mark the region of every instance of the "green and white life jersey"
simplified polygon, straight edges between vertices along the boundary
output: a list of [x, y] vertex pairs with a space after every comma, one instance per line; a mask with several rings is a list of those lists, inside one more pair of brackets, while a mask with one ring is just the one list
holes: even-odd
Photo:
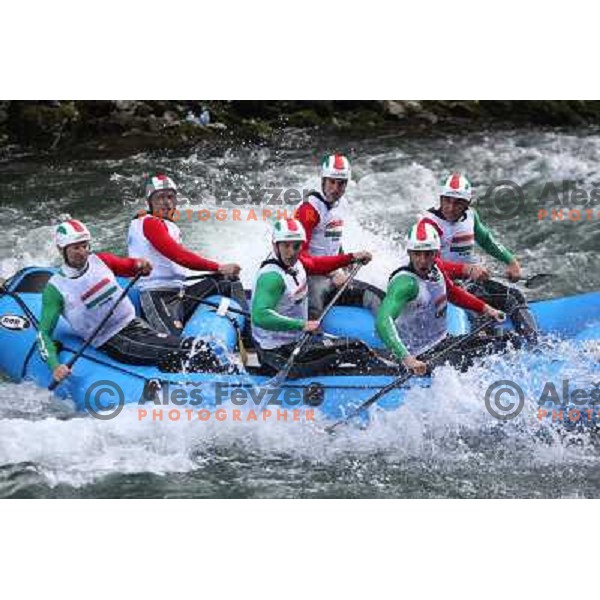
[[[255, 293], [259, 278], [265, 273], [277, 273], [283, 280], [285, 287], [284, 291], [275, 309], [278, 314], [288, 318], [306, 321], [308, 317], [308, 292], [306, 271], [299, 260], [294, 267], [293, 273], [289, 270], [284, 270], [273, 257], [262, 263], [255, 279], [252, 293]], [[252, 323], [252, 335], [261, 348], [269, 350], [298, 341], [303, 332], [298, 330], [281, 331], [269, 330], [258, 326]]]
[[94, 254], [90, 254], [86, 271], [78, 277], [70, 278], [60, 272], [54, 274], [49, 281], [50, 285], [54, 286], [62, 296], [64, 301], [63, 316], [69, 323], [76, 334], [87, 340], [94, 330], [107, 315], [112, 315], [91, 343], [97, 349], [127, 325], [135, 318], [135, 308], [129, 299], [125, 298], [115, 307], [115, 303], [122, 291], [112, 271]]
[[395, 322], [399, 335], [410, 354], [416, 356], [435, 346], [447, 335], [447, 297], [445, 281], [443, 275], [436, 265], [432, 270], [428, 279], [422, 279], [406, 265], [393, 273], [390, 279], [390, 284], [398, 277], [410, 277], [416, 280], [419, 288], [417, 297], [413, 300], [409, 301]]
[[323, 198], [318, 192], [314, 191], [307, 197], [306, 201], [316, 210], [319, 215], [319, 222], [312, 230], [308, 250], [309, 254], [316, 256], [334, 256], [340, 253], [342, 244], [342, 237], [344, 225], [344, 221], [346, 217], [346, 201], [343, 197], [333, 205], [328, 205]]
[[441, 243], [440, 256], [444, 260], [460, 263], [468, 263], [475, 264], [480, 262], [479, 257], [474, 253], [475, 241], [475, 223], [474, 214], [471, 209], [467, 209], [463, 217], [456, 222], [451, 222], [444, 219], [438, 209], [429, 209], [423, 217], [424, 221], [431, 223], [435, 226], [440, 235]]
[[[145, 219], [156, 218], [151, 215], [145, 215], [133, 219], [130, 225], [128, 235], [128, 256], [133, 257], [144, 257], [150, 261], [153, 267], [151, 274], [142, 278], [136, 283], [136, 287], [140, 290], [162, 289], [167, 288], [179, 289], [184, 285], [187, 269], [165, 256], [152, 245], [144, 234], [143, 228]], [[173, 222], [167, 219], [163, 219], [171, 238], [177, 243], [181, 243], [181, 235], [180, 228]]]

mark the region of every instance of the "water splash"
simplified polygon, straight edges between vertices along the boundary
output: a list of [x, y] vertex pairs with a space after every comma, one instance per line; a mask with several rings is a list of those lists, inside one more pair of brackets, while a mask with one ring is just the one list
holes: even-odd
[[[0, 383], [0, 495], [8, 495], [41, 486], [38, 496], [65, 487], [97, 494], [113, 483], [119, 496], [140, 476], [143, 482], [138, 494], [176, 495], [309, 496], [452, 496], [597, 495], [600, 484], [597, 475], [598, 454], [590, 432], [567, 433], [538, 422], [535, 394], [544, 378], [566, 376], [583, 383], [597, 377], [597, 346], [585, 351], [569, 342], [553, 341], [549, 351], [555, 363], [542, 354], [534, 369], [526, 368], [519, 353], [490, 361], [487, 366], [461, 374], [444, 367], [437, 372], [430, 388], [412, 388], [403, 407], [389, 412], [374, 410], [368, 428], [344, 427], [333, 437], [323, 432], [323, 423], [243, 422], [140, 422], [134, 409], [127, 408], [116, 420], [104, 422], [76, 415], [71, 408], [31, 384]], [[1, 183], [3, 206], [0, 219], [5, 234], [0, 244], [0, 274], [5, 277], [23, 266], [56, 264], [49, 228], [52, 216], [65, 212], [94, 223], [95, 247], [125, 252], [125, 236], [134, 205], [141, 199], [143, 173], [157, 170], [172, 173], [184, 191], [184, 204], [215, 207], [218, 194], [232, 186], [276, 183], [301, 189], [317, 185], [312, 157], [325, 142], [302, 140], [275, 149], [246, 147], [212, 155], [198, 151], [186, 157], [171, 158], [140, 155], [121, 161], [92, 161], [64, 166], [23, 168], [17, 179]], [[352, 163], [357, 180], [349, 186], [348, 250], [373, 250], [377, 260], [360, 271], [362, 278], [384, 288], [389, 273], [401, 261], [403, 236], [417, 213], [435, 203], [439, 178], [448, 170], [464, 167], [480, 188], [495, 179], [511, 179], [534, 191], [545, 178], [570, 178], [589, 186], [598, 180], [599, 137], [530, 132], [423, 141], [360, 141], [361, 152]], [[560, 224], [539, 224], [533, 219], [489, 222], [502, 241], [522, 255], [529, 272], [555, 272], [562, 276], [547, 293], [558, 294], [600, 288], [600, 274], [594, 266], [594, 231], [582, 222], [577, 234]], [[250, 286], [257, 266], [269, 251], [268, 222], [180, 223], [188, 244], [214, 259], [241, 263], [243, 284]], [[488, 384], [509, 375], [524, 384], [529, 402], [516, 420], [500, 425], [486, 412], [482, 402]]]

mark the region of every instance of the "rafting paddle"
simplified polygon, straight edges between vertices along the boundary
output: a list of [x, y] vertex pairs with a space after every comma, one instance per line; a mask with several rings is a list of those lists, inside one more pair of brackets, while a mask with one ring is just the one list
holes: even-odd
[[[84, 343], [82, 347], [78, 350], [66, 364], [66, 365], [70, 370], [77, 360], [81, 357], [83, 353], [90, 345], [107, 322], [112, 315], [114, 310], [127, 295], [130, 290], [143, 274], [140, 271], [126, 286], [114, 304], [110, 312], [108, 312], [89, 337]], [[48, 387], [48, 390], [53, 391], [61, 382], [54, 379], [53, 380]]]
[[[278, 373], [261, 387], [279, 387], [287, 377], [296, 359], [312, 335], [314, 334], [310, 332], [305, 332], [302, 336], [294, 349], [291, 353], [286, 363]], [[359, 269], [364, 265], [357, 263], [350, 272], [346, 281], [342, 284], [326, 307], [324, 308], [323, 312], [317, 320], [320, 327], [324, 318], [337, 301], [341, 295], [349, 285], [356, 275]]]
[[[389, 392], [401, 386], [415, 375], [412, 371], [408, 371], [377, 392], [371, 397], [362, 403], [347, 416], [328, 426], [324, 429], [328, 433], [332, 433], [339, 426], [346, 423], [374, 404]], [[496, 322], [494, 318], [485, 321], [464, 337], [460, 338], [430, 358], [427, 362], [432, 365], [447, 355], [450, 351], [458, 348], [478, 335], [483, 330], [490, 325]]]
[[205, 272], [207, 273], [202, 273], [190, 276], [186, 276], [185, 279], [187, 281], [191, 281], [204, 279], [213, 276], [215, 276], [216, 272]]
[[[517, 282], [523, 283], [524, 287], [528, 289], [536, 289], [544, 285], [549, 282], [549, 280], [556, 276], [553, 274], [545, 273], [541, 273], [528, 277], [522, 277], [517, 280]], [[507, 276], [503, 275], [494, 275], [495, 278], [499, 278], [508, 281], [512, 281]]]

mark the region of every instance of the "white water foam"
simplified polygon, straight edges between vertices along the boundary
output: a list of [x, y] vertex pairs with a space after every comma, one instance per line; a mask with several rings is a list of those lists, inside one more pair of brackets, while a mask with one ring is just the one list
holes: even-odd
[[[70, 407], [31, 384], [4, 384], [0, 389], [0, 466], [21, 463], [35, 464], [37, 473], [51, 486], [63, 483], [77, 487], [94, 482], [109, 474], [146, 472], [156, 474], [191, 472], [211, 460], [217, 450], [234, 447], [250, 460], [269, 461], [285, 455], [315, 465], [333, 465], [350, 457], [382, 456], [389, 463], [414, 459], [442, 464], [466, 464], [470, 461], [502, 460], [497, 452], [510, 452], [510, 461], [525, 461], [542, 465], [591, 460], [597, 455], [584, 444], [565, 445], [558, 430], [546, 426], [536, 418], [537, 404], [532, 392], [539, 391], [539, 381], [527, 377], [527, 370], [516, 352], [509, 366], [500, 359], [484, 367], [474, 367], [465, 375], [445, 366], [436, 371], [430, 388], [415, 387], [408, 392], [405, 404], [393, 411], [374, 410], [369, 427], [362, 429], [354, 424], [339, 427], [333, 436], [323, 431], [326, 424], [318, 414], [315, 422], [251, 421], [215, 420], [170, 422], [165, 414], [163, 421], [139, 420], [137, 407], [127, 406], [117, 419], [105, 421], [75, 415]], [[508, 373], [524, 386], [527, 396], [527, 404], [522, 414], [513, 421], [501, 425], [485, 411], [483, 400], [487, 385]], [[583, 377], [586, 367], [577, 351], [570, 344], [562, 343], [551, 350], [563, 360], [577, 358], [581, 367], [565, 362], [565, 369], [555, 376]]]
[[[438, 370], [430, 388], [411, 388], [405, 404], [393, 412], [376, 411], [368, 428], [341, 427], [334, 437], [323, 432], [322, 424], [217, 421], [180, 423], [138, 421], [136, 410], [126, 409], [116, 420], [103, 422], [87, 417], [76, 417], [69, 408], [32, 384], [0, 383], [0, 464], [33, 463], [49, 484], [85, 485], [109, 474], [149, 472], [157, 474], [191, 472], [210, 457], [215, 448], [240, 448], [250, 456], [269, 461], [285, 454], [312, 464], [333, 464], [347, 457], [380, 455], [389, 462], [416, 458], [436, 463], [502, 460], [496, 453], [511, 451], [508, 460], [547, 464], [598, 459], [587, 447], [564, 445], [554, 429], [540, 439], [533, 396], [528, 399], [530, 411], [525, 411], [515, 420], [501, 427], [483, 408], [483, 397], [488, 384], [506, 372], [499, 363], [490, 369], [475, 369], [464, 375], [446, 368]], [[593, 181], [598, 160], [582, 159], [574, 141], [547, 136], [543, 150], [520, 146], [516, 141], [486, 140], [470, 148], [455, 147], [451, 165], [450, 159], [424, 164], [395, 149], [356, 164], [359, 182], [348, 187], [351, 215], [348, 224], [346, 250], [371, 249], [378, 260], [360, 271], [360, 277], [382, 287], [402, 256], [402, 235], [420, 210], [428, 208], [435, 198], [440, 171], [467, 163], [478, 181], [489, 181], [492, 177], [512, 179], [520, 183], [535, 181], [544, 169], [556, 176]], [[269, 224], [261, 221], [221, 222], [181, 224], [188, 244], [214, 259], [241, 263], [243, 284], [250, 286], [256, 267], [269, 251]], [[205, 183], [205, 175], [220, 182], [252, 179], [248, 174], [254, 168], [262, 182], [280, 177], [279, 168], [270, 164], [272, 153], [264, 149], [242, 159], [233, 152], [209, 161], [192, 156], [175, 162], [172, 172], [190, 188], [190, 201], [202, 200], [210, 210], [215, 208], [215, 188]], [[30, 221], [7, 228], [7, 245], [0, 260], [0, 274], [4, 277], [25, 266], [55, 264], [57, 259], [48, 224]], [[127, 220], [142, 177], [121, 173], [118, 161], [111, 164], [113, 185], [123, 186], [124, 209], [117, 220], [101, 215], [74, 215], [97, 225], [99, 246], [111, 239], [116, 225], [123, 246]], [[314, 186], [314, 166], [295, 163], [286, 168], [285, 183], [301, 188]], [[568, 343], [553, 348], [559, 357], [572, 360], [570, 376], [584, 378], [586, 363]], [[552, 244], [539, 243], [535, 248], [536, 257], [545, 259], [544, 267], [553, 266]], [[509, 372], [519, 381], [527, 381], [530, 374], [519, 363], [517, 354]], [[150, 158], [138, 157], [136, 167], [150, 171], [157, 167]], [[596, 157], [600, 142], [591, 140], [591, 155]], [[542, 369], [530, 385], [530, 392], [544, 374]], [[57, 200], [50, 207], [61, 208]]]

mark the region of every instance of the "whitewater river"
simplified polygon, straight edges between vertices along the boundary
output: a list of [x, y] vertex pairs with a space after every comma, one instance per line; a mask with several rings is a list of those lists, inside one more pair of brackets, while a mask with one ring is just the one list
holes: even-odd
[[[345, 428], [334, 438], [305, 423], [141, 422], [127, 409], [113, 421], [100, 421], [73, 413], [71, 407], [30, 383], [18, 384], [0, 379], [0, 497], [600, 497], [600, 450], [589, 434], [563, 436], [552, 429], [541, 427], [529, 405], [517, 419], [502, 427], [484, 410], [483, 394], [488, 385], [506, 371], [506, 361], [513, 361], [510, 372], [526, 380], [533, 375], [520, 368], [518, 353], [462, 375], [441, 368], [429, 389], [411, 390], [405, 405], [394, 412], [378, 414], [367, 429]], [[262, 219], [264, 209], [278, 210], [276, 206], [255, 206], [255, 221], [246, 208], [222, 201], [229, 191], [249, 186], [303, 189], [316, 185], [317, 158], [327, 150], [338, 149], [352, 157], [354, 173], [348, 192], [353, 214], [344, 237], [347, 250], [371, 249], [377, 259], [363, 271], [363, 278], [382, 286], [402, 255], [402, 237], [417, 213], [434, 204], [438, 181], [447, 170], [462, 169], [469, 174], [480, 197], [492, 181], [511, 180], [523, 187], [524, 201], [513, 216], [514, 200], [480, 201], [480, 215], [507, 246], [517, 252], [527, 273], [550, 272], [557, 275], [553, 282], [529, 297], [547, 297], [599, 290], [600, 202], [586, 206], [563, 199], [564, 208], [580, 208], [580, 220], [555, 221], [540, 217], [540, 209], [560, 209], [560, 198], [539, 199], [546, 182], [573, 181], [589, 194], [600, 184], [600, 136], [583, 133], [527, 132], [483, 134], [451, 139], [406, 140], [396, 135], [322, 140], [287, 131], [277, 147], [236, 147], [169, 157], [141, 154], [122, 160], [55, 161], [18, 159], [0, 162], [0, 276], [6, 277], [23, 266], [57, 264], [57, 257], [52, 241], [52, 223], [66, 213], [87, 223], [95, 236], [94, 248], [123, 252], [130, 217], [139, 209], [144, 173], [163, 170], [177, 179], [184, 197], [181, 224], [187, 244], [209, 257], [242, 264], [244, 284], [249, 284], [268, 247], [268, 222]], [[589, 366], [569, 344], [555, 344], [551, 351], [569, 363], [573, 376], [585, 379]], [[196, 218], [200, 209], [209, 210], [209, 221]]]

